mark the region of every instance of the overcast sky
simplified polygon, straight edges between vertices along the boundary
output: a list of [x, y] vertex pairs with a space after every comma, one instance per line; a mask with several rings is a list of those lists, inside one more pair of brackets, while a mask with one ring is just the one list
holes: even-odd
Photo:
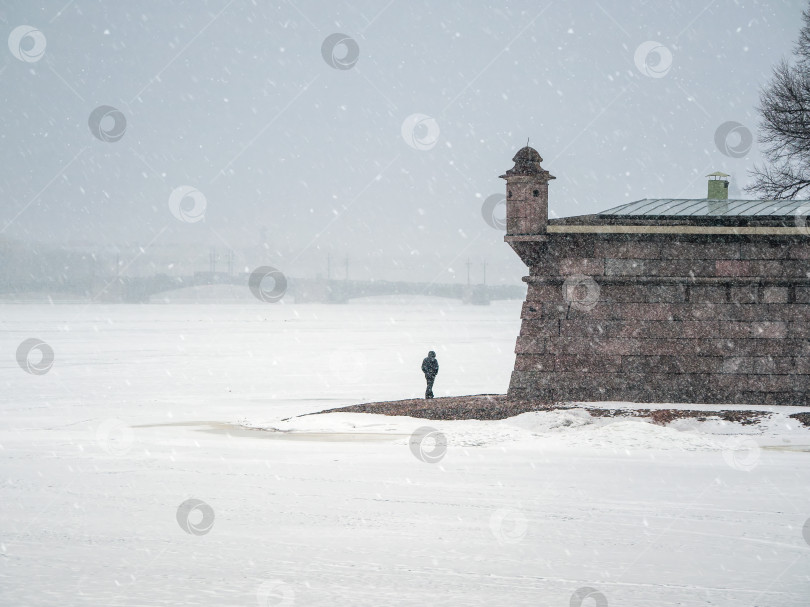
[[[293, 277], [325, 272], [328, 252], [337, 266], [348, 254], [353, 278], [466, 281], [465, 261], [472, 258], [474, 281], [488, 260], [487, 281], [518, 284], [526, 269], [480, 212], [486, 198], [505, 189], [498, 176], [511, 166], [511, 157], [529, 138], [556, 179], [550, 186], [551, 216], [581, 215], [646, 197], [706, 197], [705, 174], [718, 169], [732, 174], [732, 197], [747, 183], [747, 171], [760, 159], [756, 139], [748, 150], [745, 129], [756, 135], [758, 91], [779, 59], [791, 53], [806, 2], [797, 0], [594, 1], [426, 2], [415, 0], [270, 2], [243, 0], [123, 2], [22, 0], [0, 3], [0, 24], [10, 44], [0, 52], [0, 238], [54, 243], [133, 255], [135, 245], [160, 266], [184, 262], [176, 244], [186, 242], [190, 256], [205, 261], [210, 246], [236, 249], [239, 264], [271, 263]], [[716, 142], [720, 127], [730, 134]]]

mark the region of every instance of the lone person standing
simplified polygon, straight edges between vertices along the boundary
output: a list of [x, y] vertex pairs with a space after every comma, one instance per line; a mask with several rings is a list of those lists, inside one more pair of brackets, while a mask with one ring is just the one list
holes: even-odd
[[435, 378], [439, 371], [439, 365], [434, 351], [430, 351], [427, 357], [423, 360], [421, 368], [426, 377], [427, 387], [425, 395], [425, 399], [433, 399], [434, 395], [432, 390]]

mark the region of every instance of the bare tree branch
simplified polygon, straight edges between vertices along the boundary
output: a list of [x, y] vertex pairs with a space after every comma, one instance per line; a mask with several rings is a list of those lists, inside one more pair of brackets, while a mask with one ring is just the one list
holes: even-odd
[[759, 140], [763, 147], [767, 165], [755, 168], [750, 173], [754, 180], [745, 190], [766, 199], [792, 199], [810, 187], [810, 7], [803, 12], [803, 25], [794, 51], [795, 59], [794, 63], [783, 60], [775, 66], [771, 80], [760, 92], [760, 103], [758, 110], [761, 116], [759, 131]]

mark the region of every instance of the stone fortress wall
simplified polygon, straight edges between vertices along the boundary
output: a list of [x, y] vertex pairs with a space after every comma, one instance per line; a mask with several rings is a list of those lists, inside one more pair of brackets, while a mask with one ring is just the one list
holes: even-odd
[[530, 268], [527, 297], [522, 309], [522, 325], [516, 346], [516, 361], [509, 390], [509, 398], [554, 401], [604, 401], [808, 405], [810, 381], [810, 236], [802, 228], [774, 221], [732, 226], [720, 219], [704, 221], [634, 221], [594, 216], [547, 221], [547, 183], [552, 177], [539, 167], [540, 155], [528, 147], [517, 154], [512, 176], [507, 171], [507, 241]]

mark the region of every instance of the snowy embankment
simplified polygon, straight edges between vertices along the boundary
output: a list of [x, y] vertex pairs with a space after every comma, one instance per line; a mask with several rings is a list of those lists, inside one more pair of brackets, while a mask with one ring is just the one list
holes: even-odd
[[[715, 415], [721, 408], [698, 404], [694, 409], [706, 411], [706, 418], [677, 419], [665, 425], [656, 424], [642, 418], [592, 416], [586, 407], [560, 410], [532, 411], [502, 420], [427, 420], [410, 417], [348, 412], [334, 412], [261, 423], [241, 422], [245, 427], [294, 434], [325, 434], [390, 435], [392, 439], [407, 443], [414, 432], [425, 426], [444, 435], [448, 447], [486, 447], [515, 442], [527, 447], [535, 445], [544, 449], [586, 448], [624, 450], [737, 451], [760, 447], [810, 451], [810, 429], [790, 415], [810, 409], [789, 407], [772, 407], [755, 409], [767, 413], [756, 423], [725, 422]], [[594, 408], [609, 405], [611, 409], [633, 411], [638, 406], [630, 403], [593, 404]], [[673, 408], [674, 405], [652, 405], [647, 408]], [[738, 407], [741, 412], [755, 408]]]

